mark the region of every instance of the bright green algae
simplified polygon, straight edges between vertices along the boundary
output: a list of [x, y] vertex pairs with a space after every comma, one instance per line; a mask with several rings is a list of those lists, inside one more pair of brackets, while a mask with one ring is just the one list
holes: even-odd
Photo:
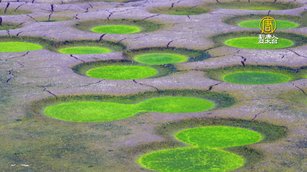
[[25, 42], [14, 41], [10, 42], [0, 42], [0, 52], [4, 53], [7, 52], [21, 52], [32, 51], [39, 50], [43, 49], [43, 45], [42, 47], [41, 45], [29, 42]]
[[50, 117], [57, 119], [66, 121], [81, 122], [102, 122], [118, 120], [127, 118], [133, 116], [137, 115], [139, 113], [151, 112], [172, 113], [177, 113], [200, 112], [210, 110], [215, 107], [215, 103], [209, 100], [195, 97], [188, 97], [178, 96], [174, 97], [170, 96], [163, 96], [165, 97], [160, 97], [148, 99], [142, 102], [135, 104], [126, 104], [111, 102], [84, 101], [78, 101], [66, 102], [55, 104], [48, 106], [44, 109], [44, 114]]
[[144, 168], [156, 171], [163, 172], [204, 172], [231, 171], [241, 167], [245, 164], [245, 160], [242, 156], [220, 149], [223, 148], [247, 145], [261, 141], [264, 137], [259, 133], [248, 129], [226, 126], [210, 126], [206, 127], [190, 128], [177, 132], [176, 134], [176, 139], [189, 145], [188, 147], [168, 149], [154, 151], [143, 155], [138, 158], [137, 162]]
[[295, 44], [292, 40], [284, 38], [279, 38], [277, 44], [261, 44], [257, 42], [259, 42], [259, 38], [255, 36], [245, 36], [243, 37], [239, 37], [227, 39], [224, 43], [225, 44], [229, 46], [237, 48], [256, 49], [278, 49], [287, 48], [292, 46]]
[[165, 172], [217, 172], [228, 171], [236, 169], [240, 167], [244, 164], [244, 158], [234, 153], [228, 152], [222, 150], [210, 149], [202, 148], [204, 149], [189, 147], [184, 148], [178, 148], [161, 150], [152, 152], [144, 155], [139, 159], [138, 158], [138, 163], [144, 168], [149, 169], [154, 171]]
[[108, 48], [104, 47], [94, 46], [76, 46], [72, 47], [69, 47], [61, 48], [58, 50], [60, 53], [67, 54], [104, 54], [112, 52], [112, 50]]
[[258, 142], [263, 139], [261, 134], [257, 132], [247, 129], [235, 127], [223, 126], [210, 126], [208, 127], [193, 128], [189, 129], [183, 130], [177, 133], [176, 136], [177, 139], [185, 143], [201, 147], [206, 147], [223, 148], [239, 146], [247, 145], [252, 144]]
[[121, 80], [138, 79], [142, 79], [152, 77], [158, 74], [158, 70], [154, 68], [147, 66], [126, 65], [110, 65], [108, 66], [104, 66], [93, 68], [87, 71], [86, 75], [90, 77], [103, 79], [116, 80]]
[[169, 64], [173, 64], [180, 63], [188, 61], [189, 58], [187, 56], [175, 53], [160, 53], [156, 52], [158, 53], [145, 53], [136, 55], [132, 58], [136, 61], [143, 64], [152, 65], [158, 65]]
[[236, 72], [231, 72], [226, 74], [223, 76], [223, 80], [230, 83], [243, 84], [257, 85], [262, 84], [272, 84], [283, 83], [288, 82], [292, 80], [292, 77], [288, 75], [281, 73], [277, 72], [259, 71], [234, 71]]
[[[286, 20], [278, 20], [277, 18], [276, 23], [278, 31], [280, 29], [285, 29], [296, 28], [300, 26], [300, 24], [292, 21]], [[260, 30], [260, 21], [262, 21], [258, 19], [255, 19], [251, 20], [244, 20], [238, 23], [239, 26], [245, 28], [259, 28]]]
[[108, 34], [130, 34], [137, 33], [142, 31], [142, 28], [138, 26], [132, 25], [125, 25], [114, 24], [110, 25], [104, 25], [96, 26], [92, 28], [91, 29], [92, 32]]
[[209, 9], [202, 7], [192, 7], [178, 6], [176, 7], [171, 8], [167, 7], [159, 7], [151, 9], [150, 12], [155, 13], [167, 14], [172, 15], [197, 15], [208, 12], [209, 10]]

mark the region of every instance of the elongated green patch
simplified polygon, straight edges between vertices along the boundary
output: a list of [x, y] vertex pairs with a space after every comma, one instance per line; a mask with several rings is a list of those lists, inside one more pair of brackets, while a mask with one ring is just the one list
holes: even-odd
[[66, 121], [81, 122], [104, 122], [116, 120], [123, 119], [130, 117], [142, 112], [150, 112], [173, 113], [177, 113], [200, 112], [210, 110], [215, 107], [215, 103], [209, 100], [195, 97], [166, 96], [164, 97], [160, 97], [148, 99], [142, 102], [135, 104], [124, 104], [112, 102], [83, 101], [66, 102], [55, 104], [48, 106], [44, 109], [44, 114], [50, 117]]
[[138, 79], [142, 79], [152, 77], [158, 74], [158, 70], [154, 68], [147, 66], [143, 66], [125, 65], [111, 65], [107, 66], [104, 66], [93, 68], [87, 71], [86, 75], [90, 77], [97, 78], [115, 80], [121, 80]]
[[233, 153], [215, 149], [193, 148], [188, 147], [186, 148], [179, 148], [162, 150], [156, 151], [146, 154], [142, 156], [138, 159], [138, 163], [144, 168], [149, 169], [154, 171], [165, 172], [218, 172], [235, 170], [243, 165], [245, 161], [243, 157], [240, 156]]
[[176, 138], [181, 141], [188, 144], [201, 147], [222, 148], [240, 146], [252, 144], [258, 142], [263, 139], [262, 135], [260, 133], [250, 130], [242, 128], [225, 126], [209, 126], [207, 127], [203, 127], [186, 129], [181, 131], [176, 134]]
[[61, 53], [66, 54], [103, 54], [112, 52], [112, 50], [108, 48], [104, 47], [94, 46], [75, 46], [73, 47], [60, 48], [58, 51]]
[[202, 172], [231, 171], [241, 167], [245, 164], [245, 160], [242, 156], [220, 149], [230, 147], [247, 145], [259, 142], [264, 138], [260, 133], [247, 129], [237, 127], [223, 126], [207, 126], [205, 127], [189, 128], [176, 133], [176, 137], [178, 140], [190, 145], [188, 147], [168, 149], [160, 150], [147, 153], [139, 157], [137, 161], [142, 167], [150, 170], [164, 172]]
[[29, 42], [21, 42], [14, 41], [10, 42], [0, 42], [0, 52], [21, 52], [32, 51], [39, 50], [43, 49], [43, 45], [42, 47], [41, 45]]
[[236, 71], [238, 72], [234, 72], [228, 73], [223, 76], [223, 80], [227, 82], [239, 84], [256, 84], [254, 85], [261, 84], [272, 84], [288, 82], [292, 80], [292, 77], [288, 75], [281, 73], [277, 72], [257, 71]]
[[290, 47], [294, 45], [294, 43], [292, 40], [284, 38], [279, 38], [277, 44], [263, 44], [259, 43], [259, 38], [254, 36], [245, 36], [247, 37], [242, 37], [232, 38], [225, 41], [223, 42], [227, 45], [233, 47], [239, 48], [254, 49], [280, 49]]
[[158, 65], [169, 64], [173, 64], [180, 63], [188, 61], [189, 58], [187, 56], [179, 54], [173, 53], [143, 53], [145, 54], [140, 54], [133, 57], [134, 60], [140, 63], [150, 65]]
[[[281, 29], [285, 29], [296, 28], [300, 26], [300, 24], [299, 23], [287, 20], [276, 20], [277, 30]], [[259, 28], [260, 30], [260, 21], [262, 20], [258, 19], [255, 19], [251, 20], [244, 20], [238, 23], [239, 26], [245, 28]]]
[[142, 28], [138, 26], [134, 25], [127, 25], [113, 24], [111, 25], [104, 25], [96, 26], [92, 28], [91, 29], [92, 32], [100, 33], [105, 34], [130, 34], [137, 33], [142, 31]]

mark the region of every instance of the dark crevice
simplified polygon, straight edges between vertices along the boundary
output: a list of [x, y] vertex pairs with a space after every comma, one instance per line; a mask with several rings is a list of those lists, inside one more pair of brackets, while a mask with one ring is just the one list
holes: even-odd
[[37, 20], [33, 17], [31, 15], [27, 14], [26, 16], [27, 16], [36, 22], [38, 22], [38, 20]]
[[305, 95], [307, 96], [307, 93], [301, 88], [293, 83], [292, 84], [292, 85]]
[[166, 48], [169, 48], [171, 43], [175, 41], [173, 40], [172, 40], [168, 42], [166, 46]]
[[161, 14], [154, 14], [156, 15], [152, 15], [144, 18], [141, 20], [145, 20], [159, 16]]
[[150, 85], [138, 82], [139, 81], [133, 80], [132, 81], [136, 84], [138, 84], [142, 86], [146, 86], [154, 89], [158, 92], [160, 92], [160, 91], [157, 87]]
[[252, 119], [250, 120], [252, 121], [256, 120], [258, 117], [260, 115], [266, 112], [267, 111], [262, 111], [254, 115]]
[[85, 61], [77, 57], [72, 54], [70, 54], [70, 57], [74, 58], [74, 59], [82, 62], [85, 63]]
[[4, 10], [4, 13], [5, 15], [10, 5], [10, 2], [8, 2]]
[[300, 57], [307, 58], [307, 56], [304, 56], [298, 53], [294, 50], [290, 49], [285, 49], [291, 52]]
[[43, 91], [48, 93], [53, 96], [53, 97], [58, 98], [58, 96], [49, 90], [44, 86], [43, 87]]
[[215, 84], [209, 86], [208, 90], [205, 91], [212, 91], [214, 87], [219, 85], [223, 83], [222, 81], [220, 82], [219, 82]]
[[103, 40], [103, 37], [107, 34], [102, 34], [99, 38], [97, 42], [99, 42]]
[[8, 80], [7, 78], [6, 83], [8, 83], [15, 77], [13, 73], [13, 70], [9, 70], [8, 73]]
[[31, 51], [27, 51], [27, 52], [19, 56], [16, 56], [7, 58], [7, 60], [9, 60], [17, 58], [23, 57], [29, 54], [30, 52]]
[[98, 84], [104, 81], [105, 80], [100, 80], [94, 83], [91, 83], [80, 86], [81, 87], [88, 87], [89, 86]]

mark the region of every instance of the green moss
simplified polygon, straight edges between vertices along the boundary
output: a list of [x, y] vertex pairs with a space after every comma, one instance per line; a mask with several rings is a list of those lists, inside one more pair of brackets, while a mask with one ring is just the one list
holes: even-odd
[[126, 65], [107, 65], [109, 66], [104, 66], [93, 68], [87, 71], [86, 75], [90, 77], [103, 79], [118, 80], [140, 79], [142, 79], [152, 77], [158, 74], [158, 70], [154, 68], [146, 66]]
[[176, 138], [181, 141], [187, 144], [200, 147], [223, 148], [224, 148], [247, 145], [259, 142], [263, 139], [263, 137], [260, 133], [247, 129], [235, 127], [225, 126], [206, 126], [208, 127], [203, 127], [191, 128], [183, 130], [182, 130], [176, 134]]
[[144, 168], [149, 169], [154, 171], [165, 172], [169, 172], [173, 171], [180, 172], [206, 172], [229, 171], [234, 170], [240, 167], [244, 164], [244, 159], [240, 156], [233, 153], [220, 150], [213, 149], [185, 148], [176, 148], [174, 149], [168, 149], [156, 151], [146, 154], [142, 156], [138, 159], [138, 163]]
[[142, 20], [119, 19], [113, 19], [115, 20], [96, 20], [80, 22], [81, 23], [76, 24], [76, 27], [81, 30], [88, 31], [93, 31], [99, 33], [103, 33], [120, 34], [127, 33], [148, 32], [152, 32], [157, 30], [163, 27], [163, 24], [162, 24], [155, 22], [148, 21]]
[[8, 42], [4, 41], [6, 42], [0, 42], [0, 52], [21, 52], [32, 51], [39, 50], [43, 49], [43, 46], [29, 42], [22, 42], [12, 41]]
[[[277, 30], [284, 29], [296, 28], [300, 26], [300, 24], [299, 23], [287, 20], [281, 20], [277, 19], [276, 22], [277, 26]], [[245, 28], [259, 28], [260, 30], [260, 23], [261, 19], [255, 19], [253, 20], [244, 20], [238, 23], [239, 26]]]
[[283, 3], [263, 2], [250, 2], [244, 1], [246, 2], [240, 2], [234, 1], [232, 2], [227, 2], [219, 3], [209, 4], [209, 6], [217, 8], [235, 9], [248, 10], [280, 10], [296, 8], [297, 8], [303, 5], [296, 3]]
[[138, 62], [144, 64], [151, 65], [155, 65], [172, 64], [186, 62], [188, 59], [188, 57], [180, 54], [170, 53], [165, 53], [161, 52], [163, 53], [148, 53], [136, 55], [133, 59]]
[[64, 102], [55, 104], [48, 106], [44, 109], [44, 114], [50, 117], [57, 119], [66, 121], [79, 122], [104, 122], [118, 120], [127, 118], [135, 115], [139, 113], [151, 112], [172, 113], [180, 113], [197, 112], [206, 111], [211, 109], [215, 107], [215, 104], [209, 100], [192, 97], [172, 97], [163, 97], [153, 98], [134, 104], [126, 104], [111, 102], [84, 101], [78, 101]]
[[150, 9], [150, 12], [155, 13], [167, 14], [172, 15], [196, 15], [204, 13], [206, 13], [210, 10], [207, 8], [197, 6], [189, 7], [181, 6], [177, 6], [175, 7], [171, 7], [173, 8], [167, 7], [159, 7]]
[[215, 69], [206, 71], [207, 75], [211, 78], [217, 80], [219, 80], [231, 83], [240, 84], [256, 85], [261, 84], [271, 84], [282, 83], [291, 81], [299, 79], [301, 79], [302, 76], [296, 72], [296, 69], [289, 68], [285, 67], [263, 66], [235, 66], [231, 67], [228, 67], [220, 69]]
[[100, 26], [96, 26], [92, 28], [91, 29], [92, 32], [100, 33], [115, 34], [131, 34], [141, 32], [142, 30], [143, 29], [138, 26], [130, 25], [102, 25]]
[[108, 48], [104, 47], [92, 46], [78, 46], [74, 47], [71, 47], [61, 48], [57, 51], [64, 54], [104, 54], [112, 52], [113, 51]]
[[259, 38], [255, 36], [253, 37], [242, 37], [232, 38], [225, 41], [224, 43], [229, 46], [237, 48], [257, 49], [279, 49], [291, 47], [294, 45], [294, 42], [291, 40], [284, 38], [278, 38], [278, 43], [276, 44], [261, 44], [257, 42], [259, 42]]

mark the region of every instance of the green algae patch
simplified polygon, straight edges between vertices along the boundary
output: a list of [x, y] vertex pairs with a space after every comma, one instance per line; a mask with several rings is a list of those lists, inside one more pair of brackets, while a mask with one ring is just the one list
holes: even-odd
[[226, 82], [240, 84], [250, 84], [254, 85], [261, 84], [270, 84], [283, 83], [291, 81], [292, 78], [287, 75], [279, 73], [274, 72], [270, 72], [252, 71], [240, 71], [232, 73], [231, 73], [224, 75], [223, 80]]
[[167, 149], [153, 152], [146, 154], [142, 156], [138, 159], [138, 163], [144, 168], [149, 169], [155, 171], [164, 172], [168, 172], [172, 171], [177, 172], [205, 172], [228, 171], [235, 170], [243, 165], [245, 161], [242, 157], [233, 153], [220, 150], [213, 149], [185, 148], [177, 148], [173, 149]]
[[142, 31], [142, 28], [138, 26], [130, 25], [102, 25], [100, 26], [96, 26], [92, 28], [91, 29], [92, 32], [100, 33], [105, 34], [130, 34], [137, 33]]
[[198, 112], [207, 111], [212, 109], [215, 108], [215, 103], [209, 100], [200, 98], [190, 97], [174, 97], [168, 96], [166, 97], [161, 97], [152, 99], [144, 100], [146, 101], [140, 103], [140, 109], [150, 112], [172, 113], [187, 113]]
[[289, 82], [295, 80], [302, 79], [302, 74], [298, 73], [297, 69], [285, 67], [273, 66], [244, 66], [246, 67], [240, 66], [234, 66], [230, 67], [227, 67], [220, 69], [207, 70], [206, 72], [208, 76], [212, 79], [223, 81], [230, 83], [239, 84], [251, 85], [272, 84], [284, 83]]
[[197, 7], [193, 6], [194, 7], [182, 6], [177, 6], [175, 7], [171, 7], [173, 8], [167, 7], [158, 7], [150, 9], [150, 12], [153, 13], [165, 14], [174, 15], [197, 15], [209, 12], [209, 9], [207, 8], [202, 7], [198, 6]]
[[21, 52], [32, 51], [39, 50], [43, 49], [43, 46], [40, 45], [35, 43], [27, 42], [11, 41], [8, 41], [4, 42], [0, 42], [0, 52], [4, 53], [7, 52]]
[[30, 14], [31, 12], [32, 11], [22, 10], [19, 9], [17, 10], [10, 8], [8, 8], [5, 12], [4, 8], [1, 8], [0, 10], [0, 14], [1, 16], [6, 15], [15, 15]]
[[64, 121], [83, 122], [110, 121], [117, 120], [127, 118], [134, 115], [137, 112], [133, 105], [122, 104], [110, 102], [99, 102], [83, 101], [81, 102], [70, 102], [62, 103], [51, 106], [45, 108], [44, 112], [47, 116]]
[[163, 27], [164, 25], [160, 23], [156, 22], [149, 21], [143, 20], [122, 19], [121, 19], [116, 19], [112, 20], [95, 20], [85, 21], [75, 24], [76, 28], [81, 29], [79, 30], [89, 31], [102, 34], [132, 34], [137, 33], [152, 32], [157, 30]]
[[[295, 28], [299, 27], [300, 25], [299, 23], [287, 20], [281, 20], [277, 19], [276, 22], [277, 28], [278, 30]], [[251, 20], [244, 20], [238, 23], [239, 26], [243, 28], [255, 28], [259, 29], [260, 27], [260, 25], [261, 19], [257, 20], [258, 19], [255, 19]]]
[[137, 55], [133, 58], [134, 60], [140, 63], [150, 65], [158, 65], [169, 64], [173, 64], [180, 63], [188, 61], [188, 57], [184, 55], [172, 53], [144, 53], [146, 54], [141, 54]]
[[190, 128], [181, 131], [176, 134], [176, 138], [181, 141], [188, 144], [201, 147], [222, 148], [226, 148], [231, 147], [247, 145], [259, 142], [263, 139], [263, 137], [260, 133], [247, 129], [235, 127], [225, 126], [209, 126], [207, 127]]
[[232, 2], [231, 2], [214, 3], [208, 4], [210, 7], [217, 8], [233, 9], [248, 10], [280, 10], [297, 8], [303, 5], [297, 3], [293, 3], [271, 2], [240, 2], [234, 1]]
[[123, 80], [140, 79], [149, 78], [154, 76], [158, 74], [158, 70], [152, 67], [147, 66], [127, 65], [110, 65], [106, 66], [96, 67], [91, 69], [86, 72], [86, 75], [90, 77], [103, 79], [116, 80]]
[[215, 103], [208, 100], [199, 98], [191, 97], [183, 97], [169, 96], [167, 97], [161, 97], [148, 99], [134, 104], [130, 104], [113, 102], [82, 101], [64, 102], [48, 106], [44, 110], [44, 114], [50, 117], [61, 120], [65, 121], [80, 122], [104, 122], [118, 120], [123, 119], [134, 116], [139, 113], [151, 112], [172, 113], [177, 113], [198, 112], [207, 111], [215, 107]]
[[104, 47], [92, 46], [77, 46], [75, 47], [68, 47], [59, 49], [58, 51], [63, 54], [104, 54], [112, 52], [112, 50], [108, 48]]
[[291, 47], [295, 44], [292, 40], [285, 38], [278, 38], [278, 43], [276, 44], [260, 44], [259, 42], [259, 38], [255, 36], [242, 36], [244, 37], [239, 37], [227, 39], [224, 43], [228, 46], [237, 48], [252, 49], [279, 49]]
[[189, 171], [193, 172], [194, 171], [231, 171], [242, 167], [246, 162], [243, 157], [234, 153], [227, 151], [221, 149], [226, 148], [248, 145], [259, 142], [264, 138], [261, 134], [255, 131], [239, 127], [223, 126], [207, 126], [205, 127], [200, 127], [184, 129], [176, 133], [175, 137], [180, 141], [188, 145], [188, 146], [182, 148], [180, 147], [176, 148], [159, 150], [147, 153], [141, 156], [136, 161], [144, 168], [156, 171], [183, 171], [181, 172]]

